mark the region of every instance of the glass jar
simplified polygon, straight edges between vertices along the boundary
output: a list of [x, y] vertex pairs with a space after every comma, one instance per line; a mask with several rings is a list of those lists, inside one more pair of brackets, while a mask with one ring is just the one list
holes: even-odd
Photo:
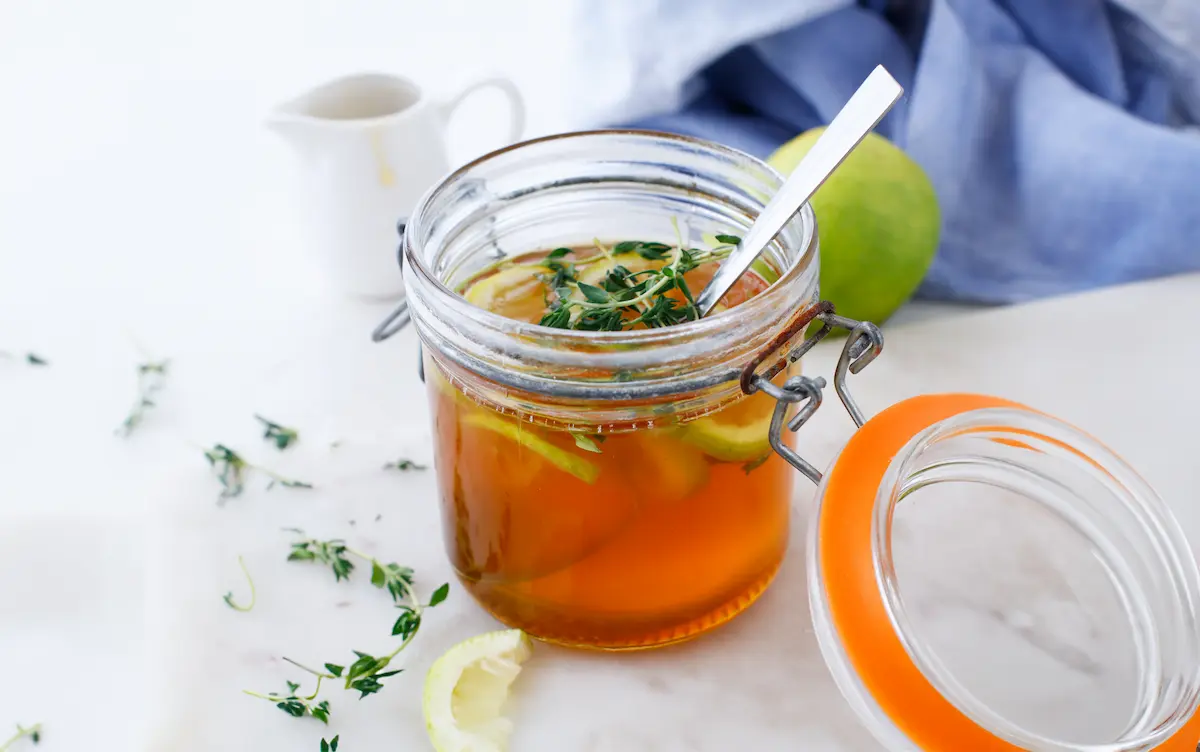
[[[797, 316], [812, 309], [817, 293], [817, 235], [811, 209], [801, 210], [759, 260], [758, 273], [773, 284], [727, 311], [674, 327], [614, 332], [580, 332], [521, 323], [472, 305], [459, 294], [466, 282], [497, 261], [534, 251], [632, 239], [699, 246], [716, 233], [742, 234], [782, 182], [777, 172], [738, 151], [688, 138], [638, 131], [602, 131], [543, 138], [493, 153], [455, 172], [423, 198], [406, 227], [402, 252], [409, 313], [423, 344], [423, 372], [432, 409], [435, 454], [448, 552], [463, 586], [500, 621], [549, 642], [611, 650], [646, 648], [685, 640], [718, 626], [747, 608], [772, 581], [787, 546], [794, 473], [767, 441], [774, 403], [766, 394], [745, 395], [738, 382], [744, 364], [763, 349], [778, 350], [802, 327]], [[795, 368], [777, 373], [780, 384]]]
[[[1154, 749], [1197, 752], [1200, 738], [1200, 584], [1195, 559], [1171, 512], [1144, 480], [1109, 449], [1076, 428], [1030, 408], [992, 396], [939, 394], [912, 398], [888, 408], [861, 426], [818, 482], [807, 550], [810, 604], [819, 645], [841, 691], [880, 742], [889, 750], [1114, 752]], [[786, 384], [784, 391], [819, 398], [819, 388], [803, 376]]]

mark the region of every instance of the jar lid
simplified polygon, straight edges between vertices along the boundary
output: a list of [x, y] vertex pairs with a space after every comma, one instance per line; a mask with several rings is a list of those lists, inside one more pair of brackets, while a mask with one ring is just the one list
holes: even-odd
[[810, 605], [821, 651], [840, 689], [867, 727], [889, 749], [918, 749], [932, 752], [1046, 750], [1163, 750], [1200, 752], [1200, 582], [1195, 559], [1169, 509], [1131, 468], [1097, 440], [1052, 416], [999, 397], [971, 394], [928, 394], [899, 402], [866, 421], [845, 387], [846, 373], [858, 373], [882, 351], [882, 338], [875, 326], [845, 319], [828, 310], [818, 315], [826, 326], [782, 359], [797, 357], [836, 326], [851, 330], [834, 376], [838, 395], [859, 427], [824, 475], [793, 451], [781, 432], [792, 404], [800, 408], [787, 425], [795, 432], [819, 408], [824, 380], [796, 376], [780, 388], [754, 372], [766, 358], [750, 363], [744, 381], [779, 400], [772, 424], [772, 447], [818, 484], [807, 549]]

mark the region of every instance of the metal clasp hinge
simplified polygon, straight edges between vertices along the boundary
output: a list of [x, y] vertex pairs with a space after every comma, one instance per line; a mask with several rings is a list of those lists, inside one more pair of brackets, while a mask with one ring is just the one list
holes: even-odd
[[[741, 377], [742, 390], [749, 395], [760, 390], [777, 400], [770, 426], [769, 437], [771, 447], [794, 467], [815, 483], [821, 482], [824, 475], [783, 441], [784, 423], [793, 433], [806, 423], [822, 404], [825, 379], [820, 377], [796, 376], [787, 380], [783, 386], [776, 386], [771, 379], [810, 350], [836, 327], [850, 331], [835, 370], [834, 386], [843, 405], [858, 428], [865, 423], [864, 415], [847, 389], [846, 382], [848, 373], [858, 374], [882, 352], [883, 336], [877, 326], [869, 322], [861, 322], [834, 314], [832, 304], [823, 301], [799, 314], [788, 328], [746, 366]], [[814, 319], [822, 322], [822, 328], [795, 347], [762, 374], [755, 373], [756, 369], [780, 346], [805, 329]], [[800, 405], [797, 413], [787, 422], [787, 412], [792, 404]]]

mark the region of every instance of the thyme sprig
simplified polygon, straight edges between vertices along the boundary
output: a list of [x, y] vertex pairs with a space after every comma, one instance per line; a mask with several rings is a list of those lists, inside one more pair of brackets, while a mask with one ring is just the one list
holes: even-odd
[[263, 438], [268, 441], [273, 441], [279, 450], [283, 450], [287, 448], [298, 441], [299, 435], [297, 430], [271, 421], [255, 413], [254, 417], [264, 425], [264, 431]]
[[148, 410], [156, 406], [153, 398], [157, 392], [161, 390], [165, 383], [169, 360], [144, 362], [137, 366], [137, 389], [138, 395], [126, 418], [116, 430], [117, 435], [128, 436], [137, 426], [141, 424]]
[[[49, 366], [49, 361], [43, 357], [33, 352], [27, 352], [21, 357], [28, 365], [37, 366]], [[4, 351], [0, 351], [0, 358], [11, 359], [15, 357], [12, 352]], [[0, 752], [3, 752], [3, 748], [0, 748]]]
[[408, 471], [413, 470], [422, 471], [427, 469], [427, 466], [415, 462], [405, 458], [401, 458], [396, 461], [386, 463], [382, 469], [389, 470]]
[[229, 607], [242, 612], [250, 612], [256, 603], [256, 591], [254, 582], [246, 567], [242, 556], [238, 556], [238, 563], [248, 583], [250, 592], [250, 600], [248, 604], [244, 606], [235, 603], [232, 591], [225, 594], [223, 599]]
[[243, 492], [246, 478], [250, 471], [258, 471], [271, 479], [267, 486], [268, 491], [277, 484], [285, 487], [310, 489], [314, 486], [308, 482], [287, 478], [266, 468], [251, 463], [226, 445], [216, 444], [204, 451], [204, 455], [222, 487], [219, 501], [238, 496]]
[[[347, 580], [356, 567], [351, 557], [367, 561], [371, 567], [371, 582], [375, 587], [387, 590], [401, 613], [393, 625], [391, 635], [401, 637], [401, 643], [389, 652], [380, 655], [354, 650], [355, 660], [348, 665], [323, 663], [324, 670], [314, 669], [285, 657], [285, 661], [318, 678], [312, 695], [298, 696], [299, 685], [288, 681], [289, 695], [259, 693], [246, 690], [246, 694], [274, 702], [281, 710], [295, 717], [311, 716], [328, 723], [330, 708], [328, 701], [315, 703], [324, 680], [339, 680], [346, 690], [358, 691], [360, 700], [383, 689], [382, 680], [400, 673], [402, 669], [386, 670], [393, 659], [411, 643], [420, 628], [424, 609], [435, 607], [445, 600], [449, 591], [448, 582], [437, 588], [423, 605], [415, 593], [412, 569], [393, 563], [384, 563], [376, 558], [350, 548], [340, 539], [325, 540], [303, 538], [292, 543], [287, 559], [291, 561], [312, 561], [327, 565], [332, 569], [336, 581]], [[302, 530], [289, 530], [303, 536]]]
[[308, 696], [301, 696], [297, 695], [301, 684], [287, 681], [288, 695], [283, 695], [276, 693], [259, 693], [249, 690], [242, 690], [245, 694], [275, 703], [278, 708], [292, 717], [301, 718], [307, 716], [314, 718], [327, 725], [331, 709], [328, 701], [315, 702], [320, 690], [322, 676], [318, 675], [316, 686], [312, 694]]
[[11, 737], [0, 745], [0, 752], [6, 752], [16, 743], [25, 738], [29, 738], [32, 744], [36, 744], [40, 743], [42, 731], [42, 724], [38, 723], [28, 727], [24, 727], [17, 723], [17, 732]]
[[[642, 324], [651, 328], [675, 325], [699, 318], [699, 311], [684, 276], [699, 266], [725, 258], [736, 248], [741, 239], [731, 235], [716, 235], [717, 245], [710, 249], [684, 248], [682, 241], [673, 246], [664, 243], [629, 240], [620, 242], [608, 248], [597, 242], [599, 253], [572, 263], [565, 260], [573, 250], [560, 247], [548, 253], [542, 264], [549, 272], [537, 275], [549, 291], [546, 296], [547, 308], [539, 323], [546, 327], [595, 331], [618, 331]], [[633, 272], [619, 262], [607, 271], [600, 287], [579, 280], [578, 267], [633, 254], [647, 260], [665, 262], [660, 268]], [[682, 300], [667, 294], [679, 290]]]
[[320, 752], [337, 752], [339, 743], [339, 736], [335, 736], [333, 739], [328, 741], [323, 738], [320, 743]]

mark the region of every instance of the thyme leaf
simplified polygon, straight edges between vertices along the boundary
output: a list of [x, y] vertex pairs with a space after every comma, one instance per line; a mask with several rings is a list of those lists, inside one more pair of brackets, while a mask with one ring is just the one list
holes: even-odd
[[156, 406], [153, 398], [157, 392], [161, 390], [165, 383], [169, 361], [162, 361], [141, 363], [137, 367], [137, 390], [138, 394], [134, 404], [126, 417], [116, 431], [118, 435], [127, 436], [138, 426], [142, 423], [148, 410]]
[[268, 441], [273, 441], [279, 450], [284, 450], [293, 444], [298, 441], [299, 435], [296, 429], [287, 427], [269, 420], [255, 413], [254, 417], [264, 425], [264, 431], [263, 438]]
[[596, 442], [603, 442], [604, 437], [600, 435], [590, 435], [578, 433], [572, 433], [576, 446], [583, 450], [595, 453], [601, 453], [601, 449]]

